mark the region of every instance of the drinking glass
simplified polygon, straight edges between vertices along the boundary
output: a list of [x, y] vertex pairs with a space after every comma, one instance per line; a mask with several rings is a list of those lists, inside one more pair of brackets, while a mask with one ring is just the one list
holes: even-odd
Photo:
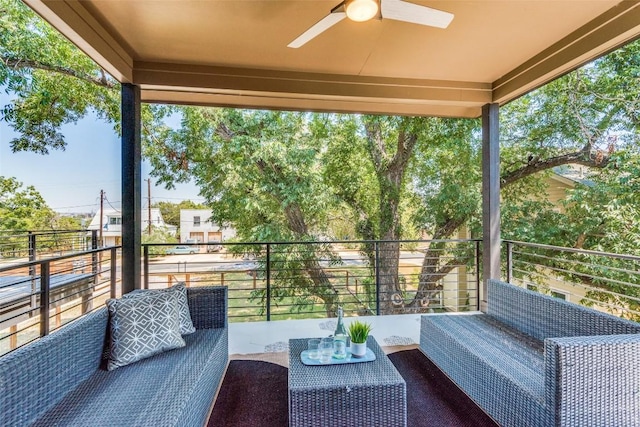
[[321, 340], [319, 346], [320, 358], [320, 362], [325, 364], [330, 362], [333, 354], [333, 338], [325, 338]]
[[333, 357], [337, 359], [345, 359], [347, 355], [346, 348], [346, 339], [342, 339], [334, 338], [333, 343], [333, 348], [334, 352]]
[[321, 341], [320, 339], [309, 339], [308, 342], [308, 355], [309, 359], [316, 360], [320, 358], [319, 350], [319, 346]]

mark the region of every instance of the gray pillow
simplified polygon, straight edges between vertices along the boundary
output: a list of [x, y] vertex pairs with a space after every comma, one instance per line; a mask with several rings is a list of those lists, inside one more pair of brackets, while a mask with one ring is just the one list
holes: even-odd
[[106, 301], [110, 317], [110, 345], [107, 369], [112, 370], [168, 350], [186, 346], [180, 332], [180, 326], [177, 297], [175, 293], [163, 292], [140, 293], [136, 298], [110, 299]]
[[188, 302], [186, 286], [184, 282], [180, 282], [170, 288], [164, 289], [140, 290], [135, 290], [124, 295], [123, 298], [130, 298], [142, 294], [153, 292], [167, 292], [176, 294], [178, 301], [178, 308], [180, 319], [180, 331], [183, 335], [192, 333], [196, 330], [192, 322]]

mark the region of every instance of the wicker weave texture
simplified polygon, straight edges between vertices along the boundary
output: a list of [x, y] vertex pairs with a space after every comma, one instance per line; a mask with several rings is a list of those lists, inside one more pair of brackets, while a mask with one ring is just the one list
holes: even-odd
[[81, 382], [90, 376], [100, 365], [105, 341], [108, 317], [105, 307], [74, 321], [49, 335], [0, 358], [0, 426], [10, 426], [14, 427], [30, 425], [43, 413], [58, 402]]
[[291, 427], [308, 426], [319, 427], [406, 426], [406, 384], [404, 380], [373, 338], [369, 337], [368, 346], [376, 355], [376, 360], [372, 362], [342, 365], [310, 366], [303, 365], [300, 359], [300, 353], [307, 348], [307, 339], [290, 339], [289, 370], [289, 423]]
[[548, 407], [555, 408], [555, 426], [640, 426], [640, 334], [601, 336], [558, 338], [545, 340], [545, 351], [547, 394]]
[[513, 335], [493, 330], [491, 324], [482, 320], [483, 315], [428, 315], [421, 318], [420, 349], [494, 420], [503, 426], [548, 426], [550, 422], [550, 415], [544, 403], [544, 371], [542, 350], [516, 339]]
[[[489, 288], [489, 315], [482, 314], [466, 315], [435, 314], [422, 316], [420, 349], [432, 360], [500, 425], [508, 426], [640, 426], [640, 335], [632, 332], [640, 331], [640, 325], [586, 308], [577, 306], [498, 281], [491, 281]], [[544, 339], [544, 348], [538, 338]], [[540, 310], [551, 310], [550, 314]]]
[[640, 324], [582, 306], [507, 283], [491, 279], [488, 283], [488, 306], [487, 313], [500, 321], [540, 340], [547, 338], [562, 337], [640, 333]]
[[228, 301], [227, 292], [227, 287], [219, 286], [210, 286], [208, 287], [187, 288], [187, 294], [190, 312], [193, 324], [198, 329], [227, 328], [227, 305]]
[[[49, 336], [0, 359], [0, 386], [9, 385], [10, 393], [1, 393], [0, 425], [23, 426], [29, 425], [44, 426], [201, 426], [205, 423], [217, 388], [221, 382], [228, 362], [228, 331], [226, 327], [198, 329], [194, 334], [185, 335], [186, 347], [166, 352], [110, 372], [99, 369], [107, 324], [106, 310], [102, 309], [69, 324]], [[226, 314], [226, 288], [199, 288], [188, 291], [190, 309], [198, 314], [193, 318], [196, 325], [227, 324], [220, 320], [220, 312]], [[46, 369], [36, 369], [32, 366], [15, 364], [23, 359], [46, 363]], [[4, 371], [12, 372], [16, 379], [7, 384]], [[56, 382], [67, 384], [64, 390], [49, 385]], [[76, 363], [87, 358], [91, 355], [90, 363]]]

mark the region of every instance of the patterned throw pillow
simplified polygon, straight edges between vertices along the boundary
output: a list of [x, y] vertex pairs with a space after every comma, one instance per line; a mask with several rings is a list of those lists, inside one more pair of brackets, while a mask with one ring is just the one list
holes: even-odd
[[130, 298], [142, 294], [156, 292], [163, 292], [176, 293], [178, 300], [178, 307], [180, 319], [180, 331], [182, 335], [194, 333], [196, 329], [193, 324], [188, 304], [187, 293], [185, 282], [180, 282], [170, 288], [164, 289], [142, 290], [135, 290], [124, 295], [123, 298]]
[[168, 350], [186, 346], [180, 332], [180, 324], [178, 308], [178, 300], [175, 293], [163, 292], [140, 293], [136, 298], [110, 299], [106, 301], [110, 317], [110, 332], [111, 342], [107, 369], [112, 370]]

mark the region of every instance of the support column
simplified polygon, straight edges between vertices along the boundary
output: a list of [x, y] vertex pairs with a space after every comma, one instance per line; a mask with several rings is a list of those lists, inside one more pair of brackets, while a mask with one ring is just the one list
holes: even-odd
[[128, 84], [122, 84], [121, 89], [122, 156], [122, 290], [122, 294], [141, 288], [141, 111], [140, 90], [139, 86]]
[[499, 104], [485, 104], [482, 109], [482, 180], [483, 260], [483, 282], [481, 296], [482, 300], [481, 309], [486, 312], [487, 290], [488, 279], [500, 279], [500, 194], [499, 129]]

